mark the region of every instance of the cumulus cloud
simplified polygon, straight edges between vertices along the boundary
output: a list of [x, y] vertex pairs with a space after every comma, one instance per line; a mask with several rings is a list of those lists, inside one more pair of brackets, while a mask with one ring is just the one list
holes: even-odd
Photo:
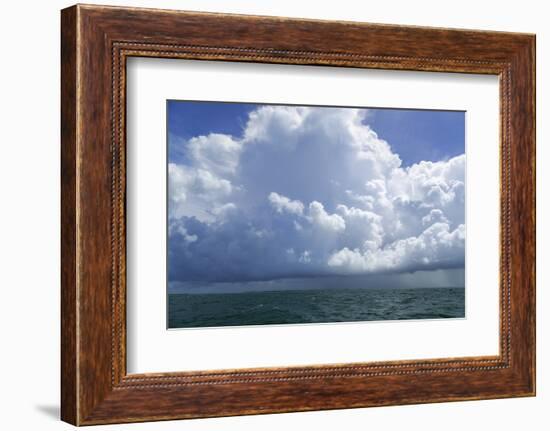
[[337, 214], [328, 214], [325, 210], [323, 205], [320, 202], [314, 201], [310, 203], [309, 208], [310, 219], [313, 224], [323, 229], [330, 231], [336, 232], [345, 230], [346, 226], [345, 220], [341, 216]]
[[251, 112], [241, 136], [214, 134], [194, 137], [184, 143], [182, 162], [169, 164], [169, 279], [177, 282], [198, 281], [226, 282], [255, 281], [324, 275], [393, 273], [431, 269], [457, 268], [464, 265], [464, 242], [465, 156], [461, 155], [448, 160], [424, 161], [404, 168], [398, 154], [367, 124], [366, 111], [357, 109], [263, 106]]
[[188, 153], [193, 166], [206, 170], [216, 175], [233, 174], [238, 166], [239, 156], [242, 147], [240, 142], [235, 140], [230, 136], [219, 134], [210, 134], [207, 136], [200, 136], [190, 139], [188, 143]]
[[382, 248], [371, 247], [357, 248], [353, 250], [345, 247], [331, 255], [328, 261], [328, 265], [337, 268], [344, 268], [344, 272], [367, 273], [390, 269], [411, 270], [423, 267], [428, 269], [432, 266], [443, 267], [452, 267], [462, 262], [464, 254], [464, 246], [465, 232], [464, 225], [459, 225], [452, 233], [448, 224], [436, 222], [416, 237], [411, 237], [399, 240]]
[[303, 214], [304, 207], [303, 203], [297, 200], [292, 200], [275, 192], [271, 192], [268, 197], [270, 202], [274, 208], [278, 213], [287, 212], [291, 214], [299, 215]]
[[170, 163], [168, 166], [169, 188], [169, 218], [177, 218], [183, 215], [194, 216], [201, 220], [212, 219], [212, 214], [216, 209], [216, 204], [223, 202], [233, 193], [234, 187], [228, 179], [221, 178], [209, 171], [201, 168], [191, 168], [187, 166]]

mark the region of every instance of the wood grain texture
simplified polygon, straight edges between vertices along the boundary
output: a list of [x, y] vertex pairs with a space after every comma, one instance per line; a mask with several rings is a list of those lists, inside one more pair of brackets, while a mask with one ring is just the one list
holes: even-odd
[[72, 8], [62, 14], [61, 31], [61, 208], [61, 253], [62, 257], [61, 276], [61, 312], [62, 316], [61, 327], [61, 417], [66, 421], [73, 423], [77, 422], [78, 399], [77, 390], [77, 337], [76, 254], [76, 214], [77, 210], [76, 197], [76, 71], [77, 56], [76, 47], [76, 9]]
[[[75, 425], [372, 406], [535, 395], [535, 197], [534, 86], [535, 40], [534, 35], [245, 16], [79, 5], [62, 12], [62, 419]], [[126, 59], [132, 56], [333, 66], [494, 74], [500, 76], [501, 132], [501, 303], [500, 354], [495, 357], [440, 358], [427, 360], [277, 368], [126, 375], [125, 339], [126, 273], [125, 249]]]

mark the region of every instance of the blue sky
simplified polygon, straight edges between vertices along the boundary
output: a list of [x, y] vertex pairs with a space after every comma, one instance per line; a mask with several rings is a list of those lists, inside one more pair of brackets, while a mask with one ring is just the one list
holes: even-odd
[[465, 232], [465, 183], [464, 112], [387, 109], [370, 109], [208, 102], [168, 101], [168, 267], [170, 291], [184, 291], [209, 287], [221, 291], [226, 286], [254, 289], [271, 282], [295, 287], [296, 281], [323, 277], [340, 279], [342, 286], [356, 287], [360, 278], [378, 284], [385, 279], [393, 285], [425, 284], [431, 272], [438, 284], [463, 285]]
[[[446, 159], [465, 153], [465, 113], [461, 111], [448, 111], [368, 108], [369, 113], [367, 121], [378, 134], [380, 138], [386, 140], [400, 157], [405, 167], [423, 160], [439, 160]], [[262, 105], [251, 103], [191, 102], [168, 100], [168, 134], [186, 139], [215, 132], [237, 136], [241, 134], [246, 125], [248, 114]], [[172, 154], [171, 162], [178, 158], [177, 152]]]

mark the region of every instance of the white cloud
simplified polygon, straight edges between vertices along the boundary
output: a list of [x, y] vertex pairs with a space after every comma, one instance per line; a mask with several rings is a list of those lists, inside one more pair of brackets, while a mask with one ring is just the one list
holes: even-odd
[[300, 256], [299, 261], [302, 263], [310, 263], [311, 261], [311, 253], [309, 250], [305, 250]]
[[346, 224], [344, 220], [340, 215], [336, 214], [328, 214], [325, 210], [323, 205], [320, 202], [314, 201], [309, 204], [309, 218], [314, 225], [326, 230], [336, 232], [340, 231], [345, 230]]
[[278, 213], [287, 212], [291, 214], [302, 215], [304, 208], [304, 204], [297, 200], [292, 200], [275, 192], [271, 192], [268, 197], [269, 201]]
[[321, 274], [373, 274], [379, 272], [461, 267], [464, 262], [464, 241], [465, 155], [442, 161], [426, 161], [404, 168], [398, 155], [366, 123], [366, 111], [353, 109], [264, 106], [251, 113], [241, 136], [213, 134], [193, 138], [186, 143], [184, 163], [169, 165], [171, 235], [170, 240], [170, 279], [182, 281], [204, 280], [221, 281], [260, 280]]
[[241, 142], [235, 140], [230, 136], [219, 134], [210, 134], [207, 136], [200, 136], [190, 139], [187, 145], [187, 149], [189, 156], [192, 161], [194, 166], [211, 172], [218, 175], [233, 174], [237, 168], [239, 155], [242, 148]]
[[465, 226], [460, 224], [454, 231], [450, 231], [449, 224], [437, 222], [429, 227], [417, 237], [412, 237], [401, 239], [382, 248], [367, 248], [350, 250], [347, 246], [331, 255], [328, 261], [329, 266], [342, 269], [344, 273], [367, 273], [392, 270], [413, 270], [423, 268], [431, 268], [437, 265], [447, 264], [447, 268], [461, 263], [464, 255]]
[[429, 214], [423, 217], [422, 218], [422, 224], [425, 226], [429, 226], [435, 223], [441, 222], [442, 223], [449, 223], [448, 219], [445, 216], [442, 210], [440, 209], [434, 209], [430, 210]]
[[208, 170], [169, 163], [168, 167], [169, 187], [169, 218], [175, 218], [185, 216], [194, 216], [201, 220], [210, 219], [217, 203], [229, 197], [235, 189], [229, 180], [217, 176]]

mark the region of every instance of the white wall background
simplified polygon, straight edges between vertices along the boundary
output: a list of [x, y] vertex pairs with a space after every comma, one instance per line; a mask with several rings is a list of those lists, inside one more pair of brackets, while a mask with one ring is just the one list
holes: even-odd
[[[2, 59], [0, 70], [0, 202], [0, 289], [1, 348], [0, 361], [0, 427], [10, 430], [26, 429], [53, 430], [71, 428], [57, 419], [59, 407], [59, 128], [59, 10], [72, 3], [64, 1], [3, 2], [0, 20]], [[463, 0], [459, 2], [388, 0], [384, 2], [362, 2], [351, 0], [316, 2], [305, 0], [158, 0], [104, 1], [100, 3], [149, 7], [346, 20], [537, 33], [538, 203], [538, 397], [532, 398], [272, 415], [98, 427], [94, 429], [177, 430], [248, 430], [309, 429], [322, 430], [397, 429], [405, 427], [409, 430], [466, 430], [488, 427], [502, 431], [519, 429], [542, 430], [548, 428], [550, 397], [550, 319], [544, 314], [550, 305], [550, 297], [545, 291], [550, 275], [544, 266], [549, 257], [550, 231], [543, 221], [550, 217], [550, 195], [542, 187], [550, 182], [550, 171], [542, 169], [550, 160], [550, 152], [546, 144], [549, 133], [550, 97], [550, 30], [545, 2], [533, 0], [513, 1], [489, 1]]]

